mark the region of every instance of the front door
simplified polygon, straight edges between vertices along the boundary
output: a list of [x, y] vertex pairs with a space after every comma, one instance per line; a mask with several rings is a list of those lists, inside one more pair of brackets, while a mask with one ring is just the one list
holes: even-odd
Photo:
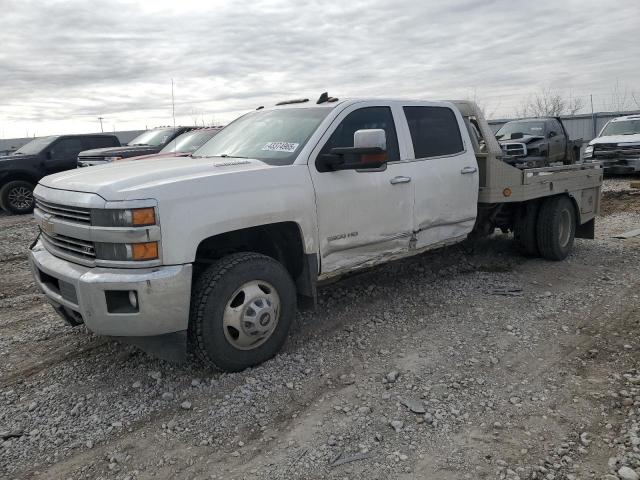
[[76, 137], [72, 137], [70, 138], [63, 138], [57, 141], [49, 148], [47, 157], [45, 160], [45, 168], [48, 174], [55, 173], [75, 168], [77, 165], [77, 156], [84, 148], [81, 139]]
[[473, 228], [477, 214], [479, 175], [475, 153], [462, 118], [459, 113], [448, 107], [438, 105], [406, 104], [403, 109], [413, 149], [412, 159], [407, 164], [409, 169], [407, 173], [412, 179], [415, 191], [414, 221], [415, 245], [416, 249], [447, 243], [464, 237], [470, 233]]
[[[402, 155], [391, 107], [365, 103], [350, 106], [338, 116], [310, 156], [309, 166], [315, 190], [321, 260], [322, 276], [358, 267], [371, 265], [381, 260], [407, 252], [412, 230], [413, 188], [406, 174], [406, 164], [398, 162]], [[316, 161], [319, 154], [328, 152], [334, 147], [354, 147], [354, 132], [363, 129], [385, 129], [389, 164], [377, 170], [322, 171]]]
[[546, 133], [549, 138], [549, 160], [552, 162], [563, 160], [565, 156], [565, 147], [567, 139], [561, 126], [557, 120], [555, 119], [549, 121], [549, 131]]

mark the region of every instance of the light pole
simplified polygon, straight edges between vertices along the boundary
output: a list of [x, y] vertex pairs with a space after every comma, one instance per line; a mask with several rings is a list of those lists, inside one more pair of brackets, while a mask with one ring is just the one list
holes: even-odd
[[102, 124], [103, 117], [100, 117], [99, 115], [98, 119], [100, 122], [101, 130], [102, 134], [104, 132], [103, 127], [103, 122]]

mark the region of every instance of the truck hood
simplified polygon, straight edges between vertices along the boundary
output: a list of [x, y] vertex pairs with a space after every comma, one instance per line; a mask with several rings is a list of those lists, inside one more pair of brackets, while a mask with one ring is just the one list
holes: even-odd
[[133, 157], [127, 157], [126, 160], [121, 161], [128, 161], [147, 160], [159, 158], [178, 157], [186, 157], [190, 155], [189, 153], [175, 152], [170, 152], [168, 153], [158, 153], [146, 155], [142, 155]]
[[629, 135], [615, 135], [598, 137], [590, 141], [588, 145], [592, 145], [606, 143], [640, 143], [640, 134], [631, 134]]
[[22, 161], [28, 160], [32, 160], [37, 159], [37, 155], [7, 155], [5, 156], [0, 156], [0, 161], [2, 165], [7, 165], [9, 161], [10, 162], [18, 163]]
[[120, 147], [109, 147], [89, 150], [83, 151], [79, 154], [79, 158], [90, 157], [113, 157], [118, 156], [126, 158], [137, 156], [157, 153], [163, 146], [122, 146]]
[[523, 137], [515, 139], [502, 139], [498, 140], [500, 144], [511, 143], [523, 143], [528, 145], [528, 144], [539, 141], [544, 140], [544, 137], [542, 136], [524, 135]]
[[177, 187], [181, 183], [186, 185], [178, 188], [186, 197], [194, 187], [208, 181], [211, 177], [230, 176], [236, 174], [241, 175], [245, 172], [275, 168], [259, 160], [212, 157], [208, 158], [178, 157], [148, 159], [142, 162], [134, 161], [125, 161], [67, 171], [44, 177], [39, 183], [44, 186], [60, 190], [94, 193], [109, 201], [155, 198], [162, 195], [163, 188]]

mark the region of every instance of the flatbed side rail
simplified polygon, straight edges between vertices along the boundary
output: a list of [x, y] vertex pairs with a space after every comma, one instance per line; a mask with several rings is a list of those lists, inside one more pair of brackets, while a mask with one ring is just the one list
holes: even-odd
[[546, 183], [550, 181], [571, 180], [576, 180], [580, 177], [591, 177], [598, 178], [602, 176], [602, 169], [600, 163], [588, 163], [590, 164], [565, 165], [554, 167], [546, 167], [527, 169], [522, 170], [523, 185], [530, 185], [536, 183]]

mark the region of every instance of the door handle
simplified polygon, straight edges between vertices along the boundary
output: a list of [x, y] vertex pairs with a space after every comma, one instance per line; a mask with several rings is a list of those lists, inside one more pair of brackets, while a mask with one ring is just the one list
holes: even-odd
[[411, 177], [401, 176], [396, 176], [390, 180], [390, 182], [392, 185], [404, 183], [408, 183], [411, 181]]
[[467, 166], [461, 169], [461, 174], [472, 174], [476, 172], [477, 172], [477, 168], [473, 166]]

